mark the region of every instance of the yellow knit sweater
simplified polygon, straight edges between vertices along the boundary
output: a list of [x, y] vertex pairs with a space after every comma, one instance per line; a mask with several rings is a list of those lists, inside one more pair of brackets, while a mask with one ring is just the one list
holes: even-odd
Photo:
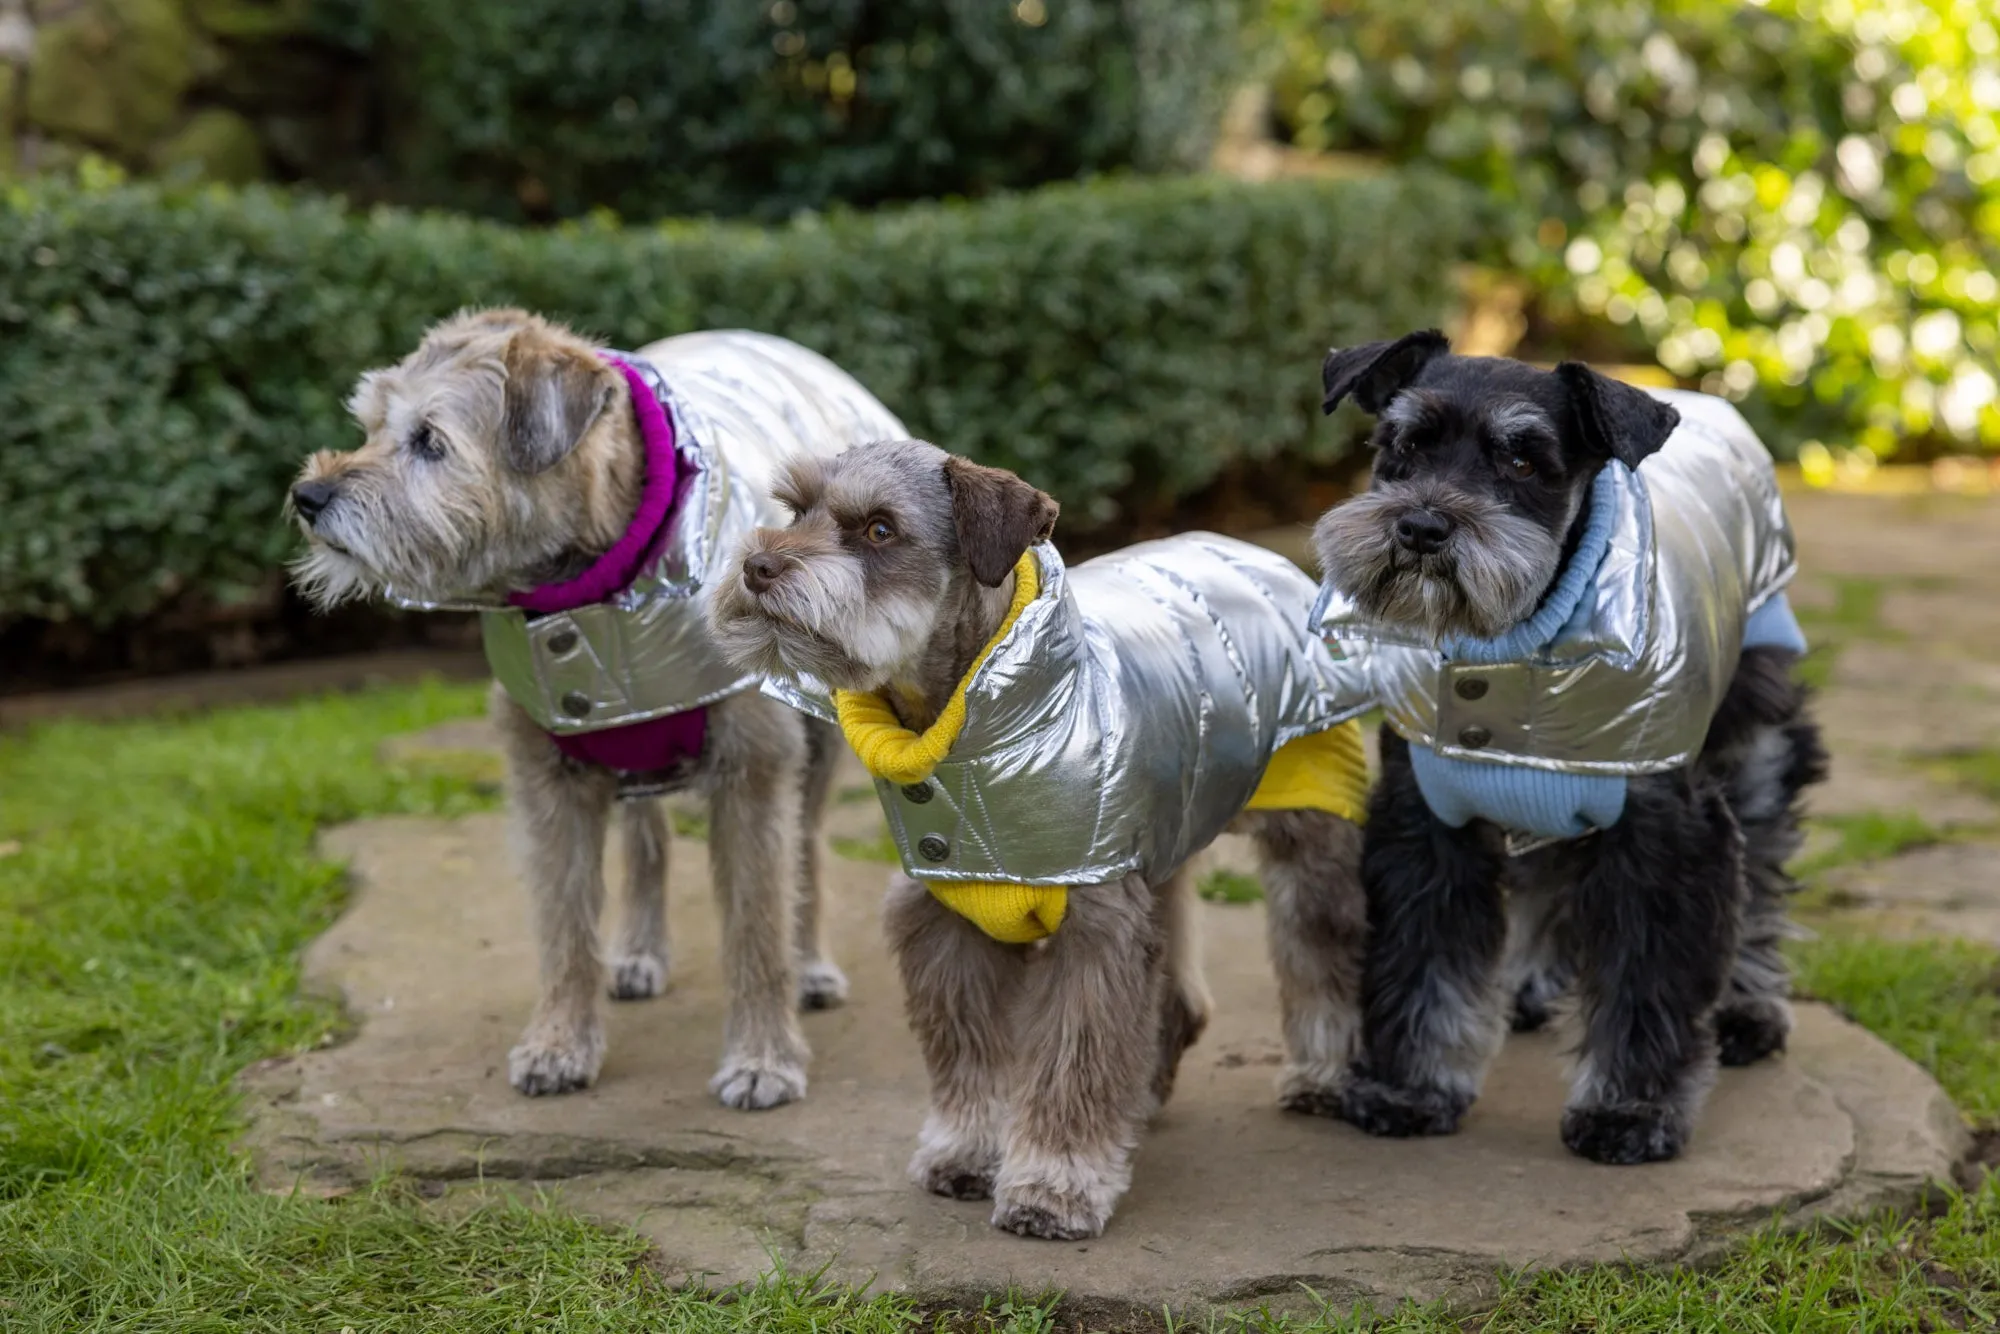
[[[1015, 569], [1015, 589], [1002, 624], [975, 659], [932, 725], [920, 735], [903, 726], [887, 702], [875, 693], [833, 691], [841, 729], [869, 773], [902, 786], [926, 781], [955, 744], [966, 722], [966, 694], [969, 683], [1039, 592], [1039, 568], [1032, 554], [1024, 553]], [[1319, 809], [1360, 823], [1365, 813], [1367, 771], [1359, 725], [1351, 722], [1299, 738], [1277, 750], [1248, 805], [1250, 809]], [[1004, 943], [1030, 943], [1052, 934], [1064, 919], [1068, 888], [996, 882], [925, 882], [935, 898]]]

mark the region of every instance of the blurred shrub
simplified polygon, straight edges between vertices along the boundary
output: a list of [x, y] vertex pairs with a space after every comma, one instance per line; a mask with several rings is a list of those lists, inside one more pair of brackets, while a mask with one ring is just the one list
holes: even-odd
[[572, 216], [602, 205], [632, 219], [691, 214], [752, 215], [775, 221], [803, 208], [985, 193], [1122, 167], [1155, 170], [1192, 165], [1205, 152], [1239, 48], [1238, 0], [730, 0], [486, 0], [320, 0], [323, 27], [375, 62], [391, 196], [506, 218]]
[[1066, 532], [1172, 504], [1237, 462], [1339, 447], [1315, 425], [1323, 347], [1442, 319], [1452, 304], [1449, 273], [1473, 228], [1468, 191], [1439, 179], [1389, 177], [1343, 182], [1112, 181], [984, 201], [808, 219], [775, 230], [711, 222], [626, 230], [591, 222], [542, 231], [386, 210], [365, 217], [264, 189], [190, 192], [110, 185], [17, 187], [0, 196], [0, 619], [84, 617], [97, 625], [148, 614], [182, 595], [226, 603], [268, 576], [293, 547], [278, 513], [286, 484], [307, 452], [359, 443], [340, 403], [358, 371], [406, 354], [427, 324], [464, 304], [524, 304], [628, 347], [697, 327], [750, 327], [790, 336], [835, 358], [929, 439], [1023, 473], [1064, 500]]
[[1285, 57], [1277, 101], [1294, 137], [1305, 146], [1372, 150], [1437, 164], [1519, 206], [1510, 257], [1563, 300], [1641, 333], [1667, 368], [1739, 399], [1784, 441], [1816, 436], [1887, 455], [1905, 441], [1924, 449], [2000, 445], [2000, 400], [1994, 377], [2000, 285], [2000, 33], [1992, 6], [1979, 0], [1608, 0], [1429, 0], [1272, 0]]

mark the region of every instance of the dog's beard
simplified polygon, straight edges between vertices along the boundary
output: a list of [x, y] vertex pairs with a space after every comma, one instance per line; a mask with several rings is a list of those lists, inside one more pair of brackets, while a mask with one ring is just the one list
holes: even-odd
[[[1363, 494], [1331, 510], [1315, 528], [1314, 543], [1325, 577], [1373, 622], [1416, 633], [1434, 644], [1455, 635], [1489, 639], [1531, 615], [1556, 573], [1561, 553], [1559, 540], [1537, 524], [1490, 501], [1457, 491], [1417, 493], [1405, 486], [1390, 486]], [[1454, 529], [1440, 552], [1430, 555], [1413, 554], [1396, 540], [1396, 519], [1421, 505], [1451, 519]]]
[[309, 539], [308, 551], [292, 561], [288, 567], [295, 586], [311, 605], [322, 611], [328, 611], [347, 603], [375, 596], [381, 590], [381, 580], [352, 556], [323, 542]]
[[391, 592], [420, 601], [447, 601], [495, 596], [511, 585], [510, 572], [530, 566], [537, 558], [493, 537], [477, 515], [427, 496], [423, 504], [391, 503], [370, 486], [350, 483], [306, 531], [308, 551], [291, 564], [292, 575], [306, 599], [321, 610]]
[[732, 662], [763, 674], [794, 679], [807, 675], [831, 687], [861, 691], [878, 690], [925, 649], [938, 610], [934, 604], [900, 591], [869, 597], [860, 563], [844, 555], [793, 556], [785, 573], [762, 593], [752, 593], [742, 582], [740, 558], [709, 593], [709, 622], [719, 647]]

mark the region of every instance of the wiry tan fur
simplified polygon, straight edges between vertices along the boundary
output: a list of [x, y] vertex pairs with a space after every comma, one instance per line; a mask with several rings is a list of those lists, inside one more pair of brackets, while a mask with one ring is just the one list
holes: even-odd
[[[1157, 886], [1137, 877], [1071, 888], [1061, 928], [1036, 946], [1000, 944], [942, 905], [914, 878], [893, 877], [884, 920], [933, 1092], [909, 1175], [926, 1190], [958, 1198], [994, 1200], [993, 1225], [1028, 1236], [1073, 1240], [1100, 1235], [1127, 1186], [1141, 1129], [1170, 1093], [1181, 1056], [1206, 1027], [1212, 1006], [1201, 970], [1197, 912], [1185, 868]], [[790, 528], [755, 532], [739, 559], [744, 578], [719, 580], [709, 589], [711, 622], [725, 651], [775, 674], [808, 673], [839, 688], [882, 690], [906, 727], [927, 728], [1001, 622], [1013, 591], [1013, 562], [1054, 523], [1055, 503], [1010, 474], [974, 466], [918, 441], [860, 447], [830, 462], [796, 469], [783, 493], [799, 517]], [[1286, 1011], [1285, 1105], [1315, 1111], [1332, 1104], [1353, 1053], [1365, 928], [1357, 871], [1359, 836], [1347, 822], [1307, 811], [1243, 816], [1259, 849], [1272, 906], [1272, 941]], [[892, 535], [870, 535], [880, 520]]]
[[[484, 599], [574, 575], [615, 542], [631, 520], [643, 481], [643, 447], [623, 380], [584, 339], [523, 311], [467, 313], [441, 323], [404, 362], [363, 375], [350, 403], [367, 439], [352, 453], [319, 453], [309, 459], [293, 493], [310, 546], [294, 568], [301, 587], [322, 606], [394, 590], [422, 600]], [[722, 1062], [709, 1087], [731, 1107], [765, 1109], [804, 1095], [808, 1050], [794, 1010], [840, 1004], [847, 982], [823, 951], [816, 837], [835, 759], [830, 730], [752, 692], [710, 706], [705, 750], [690, 782], [710, 800], [710, 857], [723, 927], [723, 965], [730, 999]], [[564, 758], [540, 727], [496, 685], [490, 707], [506, 746], [513, 831], [531, 895], [541, 966], [542, 995], [509, 1061], [510, 1082], [525, 1094], [560, 1093], [592, 1084], [604, 1058], [601, 992], [629, 1000], [660, 995], [670, 975], [664, 892], [670, 839], [657, 801], [624, 802], [625, 911], [608, 961], [600, 943], [605, 844], [617, 783], [613, 772]], [[310, 485], [318, 488], [310, 516], [298, 497]]]

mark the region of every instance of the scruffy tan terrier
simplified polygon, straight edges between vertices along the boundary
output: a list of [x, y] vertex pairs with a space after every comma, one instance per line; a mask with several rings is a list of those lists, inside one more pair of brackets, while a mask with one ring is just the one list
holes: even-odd
[[617, 355], [524, 311], [466, 313], [437, 325], [405, 361], [363, 375], [350, 404], [368, 438], [358, 450], [310, 457], [291, 497], [310, 547], [295, 568], [300, 587], [321, 606], [370, 595], [417, 607], [476, 607], [496, 683], [491, 711], [505, 741], [514, 832], [523, 853], [541, 956], [541, 999], [509, 1061], [510, 1082], [531, 1096], [582, 1088], [597, 1078], [606, 1048], [598, 995], [605, 985], [598, 921], [604, 894], [604, 846], [612, 804], [624, 797], [625, 913], [610, 959], [611, 995], [628, 1000], [659, 995], [669, 973], [664, 887], [669, 837], [656, 796], [686, 786], [709, 797], [712, 874], [723, 923], [723, 969], [730, 997], [722, 1062], [709, 1087], [731, 1108], [767, 1108], [804, 1095], [808, 1052], [794, 1009], [839, 1005], [848, 984], [821, 946], [816, 833], [837, 744], [830, 730], [759, 694], [759, 678], [720, 659], [707, 635], [698, 600], [709, 565], [755, 524], [773, 520], [768, 482], [784, 460], [828, 455], [862, 440], [902, 434], [900, 423], [852, 379], [812, 352], [780, 339], [741, 332], [690, 334]]
[[1317, 1112], [1336, 1102], [1356, 1031], [1366, 926], [1357, 869], [1365, 759], [1335, 663], [1305, 625], [1316, 589], [1289, 561], [1208, 533], [1141, 544], [1068, 570], [1048, 542], [1057, 503], [1014, 475], [903, 440], [795, 466], [776, 491], [795, 519], [751, 535], [734, 577], [715, 580], [708, 598], [718, 642], [809, 711], [834, 706], [848, 739], [872, 773], [907, 873], [893, 878], [883, 916], [931, 1080], [932, 1102], [909, 1173], [927, 1191], [994, 1202], [993, 1225], [1028, 1236], [1068, 1240], [1099, 1235], [1128, 1185], [1140, 1130], [1169, 1094], [1179, 1060], [1209, 1018], [1186, 862], [1243, 812], [1260, 856], [1284, 1014], [1284, 1105]]

